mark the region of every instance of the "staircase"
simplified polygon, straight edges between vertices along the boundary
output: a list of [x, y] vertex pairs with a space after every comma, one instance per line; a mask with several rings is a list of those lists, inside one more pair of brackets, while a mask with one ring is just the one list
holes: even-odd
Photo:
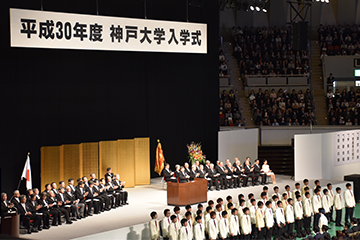
[[321, 63], [320, 56], [320, 49], [319, 45], [317, 41], [312, 40], [310, 43], [311, 66], [311, 84], [314, 95], [315, 105], [316, 109], [317, 125], [328, 125], [328, 121], [327, 116], [328, 118], [327, 109], [326, 98], [324, 95], [324, 88], [323, 83]]
[[242, 118], [247, 128], [252, 128], [257, 126], [254, 123], [251, 108], [248, 102], [248, 99], [245, 94], [244, 88], [244, 84], [242, 79], [240, 79], [240, 71], [236, 58], [233, 57], [233, 48], [230, 42], [224, 42], [224, 46], [226, 55], [227, 56], [228, 66], [231, 70], [231, 77], [230, 84], [234, 86], [234, 90], [238, 92], [237, 96], [239, 100], [238, 104], [240, 108], [241, 110], [242, 108]]
[[270, 169], [276, 174], [280, 174], [285, 175], [294, 176], [294, 150], [292, 146], [259, 146], [258, 149], [258, 159], [261, 161], [265, 160], [264, 159], [268, 160], [268, 164], [270, 165]]

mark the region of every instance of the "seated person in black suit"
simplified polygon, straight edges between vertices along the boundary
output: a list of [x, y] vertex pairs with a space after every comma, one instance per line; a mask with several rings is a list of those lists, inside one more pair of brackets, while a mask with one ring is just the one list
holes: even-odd
[[235, 171], [234, 174], [238, 176], [239, 176], [239, 182], [238, 187], [240, 187], [240, 179], [243, 179], [243, 186], [245, 187], [247, 186], [248, 178], [245, 174], [245, 169], [242, 168], [241, 163], [236, 157], [237, 160], [236, 161]]
[[178, 165], [175, 165], [175, 177], [178, 178], [179, 178], [179, 174], [181, 173], [180, 170], [180, 165], [176, 164]]
[[220, 162], [218, 166], [217, 167], [217, 173], [219, 173], [219, 176], [220, 184], [222, 188], [223, 189], [227, 189], [227, 183], [226, 179], [227, 173], [228, 172], [226, 168], [224, 166], [223, 162]]
[[198, 174], [196, 170], [196, 165], [192, 165], [192, 169], [191, 170], [188, 174], [190, 177], [190, 181], [192, 181], [199, 176], [199, 172]]
[[190, 176], [185, 172], [185, 168], [183, 167], [182, 167], [180, 169], [179, 179], [179, 183], [184, 183], [189, 182]]
[[172, 182], [177, 182], [177, 180], [175, 176], [175, 173], [171, 171], [170, 166], [170, 164], [166, 163], [165, 166], [164, 170], [163, 168], [162, 174], [164, 178], [165, 181], [167, 182], [171, 181]]
[[[38, 200], [35, 194], [32, 194], [29, 199], [27, 203], [27, 207], [28, 206], [30, 210], [29, 210], [32, 214], [36, 214], [40, 216], [40, 220], [43, 217], [39, 210], [43, 207]], [[39, 221], [38, 230], [41, 231], [42, 229]], [[49, 227], [44, 225], [44, 229], [49, 229]]]
[[199, 173], [198, 179], [199, 178], [206, 178], [208, 174], [204, 169], [204, 166], [202, 165], [200, 165], [200, 169], [198, 173]]
[[11, 200], [11, 204], [12, 202], [16, 208], [17, 208], [20, 203], [20, 194], [19, 190], [15, 190], [13, 194], [13, 196]]
[[229, 162], [226, 167], [226, 168], [228, 171], [227, 175], [227, 179], [229, 182], [229, 184], [230, 188], [234, 187], [234, 189], [235, 187], [236, 189], [239, 184], [239, 176], [235, 174], [235, 169], [230, 162]]
[[250, 167], [250, 165], [249, 161], [245, 161], [245, 174], [248, 178], [252, 178], [252, 185], [255, 186], [256, 179], [254, 173], [253, 175], [253, 171], [254, 169]]
[[184, 163], [185, 173], [188, 175], [190, 175], [191, 169], [190, 170], [189, 165], [186, 161], [186, 163]]
[[[27, 233], [31, 234], [31, 232], [38, 232], [38, 228], [40, 223], [40, 216], [35, 214], [31, 212], [31, 209], [28, 204], [30, 203], [26, 203], [27, 199], [25, 195], [21, 195], [19, 198], [20, 198], [20, 202], [18, 206], [18, 211], [20, 215], [20, 220], [26, 228], [27, 229]], [[33, 228], [31, 228], [30, 221], [31, 220], [33, 220]]]
[[261, 184], [263, 184], [263, 186], [266, 182], [267, 175], [265, 174], [267, 173], [261, 172], [261, 168], [259, 164], [261, 162], [257, 159], [255, 162], [253, 169], [254, 167], [254, 175], [258, 177], [259, 176], [261, 176], [262, 179]]
[[214, 164], [210, 164], [210, 170], [206, 173], [208, 174], [206, 178], [208, 181], [208, 189], [211, 190], [212, 182], [214, 182], [216, 189], [216, 190], [220, 191], [219, 186], [218, 178], [220, 174], [217, 173], [214, 169]]
[[121, 181], [120, 179], [120, 175], [118, 174], [115, 175], [114, 185], [119, 186], [118, 190], [116, 191], [119, 191], [121, 196], [121, 204], [123, 205], [128, 204], [127, 202], [128, 196], [128, 192], [124, 190], [125, 182], [126, 181]]
[[8, 216], [8, 213], [10, 209], [11, 211], [14, 206], [14, 204], [13, 203], [9, 203], [7, 200], [7, 194], [5, 193], [1, 193], [1, 216], [2, 218], [6, 216]]

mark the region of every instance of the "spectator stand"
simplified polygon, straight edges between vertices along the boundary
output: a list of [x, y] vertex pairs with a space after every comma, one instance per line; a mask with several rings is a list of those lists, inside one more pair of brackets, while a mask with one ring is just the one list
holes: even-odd
[[266, 84], [268, 82], [265, 78], [265, 84], [256, 84], [246, 86], [248, 95], [249, 103], [252, 109], [253, 119], [256, 125], [261, 126], [277, 126], [281, 125], [286, 126], [317, 125], [316, 116], [316, 111], [314, 103], [313, 93], [310, 89], [310, 84], [297, 85], [285, 84]]

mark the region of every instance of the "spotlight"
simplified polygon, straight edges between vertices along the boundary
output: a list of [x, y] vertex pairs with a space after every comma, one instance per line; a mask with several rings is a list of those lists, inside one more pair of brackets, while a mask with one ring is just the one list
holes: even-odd
[[255, 9], [253, 5], [251, 5], [250, 8], [251, 11], [254, 11]]
[[322, 4], [325, 0], [321, 0]]
[[329, 3], [329, 0], [325, 0], [325, 3]]
[[257, 6], [255, 7], [256, 11], [260, 12], [258, 11], [260, 11], [260, 7]]
[[267, 13], [267, 9], [263, 8], [262, 11], [265, 13]]

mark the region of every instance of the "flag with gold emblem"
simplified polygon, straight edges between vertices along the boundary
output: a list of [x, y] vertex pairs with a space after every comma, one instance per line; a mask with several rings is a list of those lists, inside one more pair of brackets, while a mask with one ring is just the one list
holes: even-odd
[[154, 171], [161, 175], [161, 173], [164, 168], [165, 163], [165, 159], [163, 153], [162, 147], [160, 142], [158, 139], [158, 144], [156, 150], [156, 156], [155, 167]]

